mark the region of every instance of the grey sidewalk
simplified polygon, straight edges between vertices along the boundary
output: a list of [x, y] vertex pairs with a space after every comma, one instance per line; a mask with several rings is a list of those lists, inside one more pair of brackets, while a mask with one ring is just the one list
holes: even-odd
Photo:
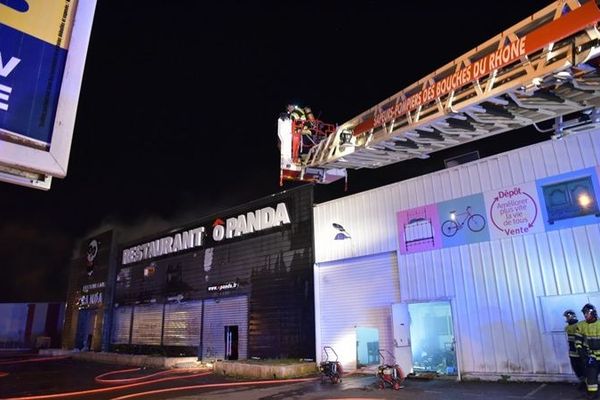
[[564, 400], [580, 398], [582, 394], [576, 390], [572, 384], [566, 383], [529, 383], [487, 382], [480, 381], [460, 382], [439, 379], [433, 380], [406, 380], [403, 389], [396, 391], [389, 389], [379, 390], [376, 385], [376, 377], [369, 375], [352, 375], [344, 378], [341, 384], [334, 385], [330, 383], [310, 382], [264, 387], [222, 389], [205, 393], [189, 394], [170, 397], [171, 399], [184, 400], [200, 399], [207, 400], [249, 400], [254, 399], [269, 400], [302, 399], [312, 400], [321, 399], [371, 399], [468, 400], [498, 400], [502, 399], [547, 400]]

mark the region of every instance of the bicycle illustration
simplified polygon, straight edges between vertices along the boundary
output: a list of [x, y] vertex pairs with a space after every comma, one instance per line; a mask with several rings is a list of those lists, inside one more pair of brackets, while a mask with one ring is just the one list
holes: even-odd
[[480, 214], [472, 213], [472, 207], [467, 205], [465, 213], [456, 213], [456, 211], [450, 211], [450, 219], [443, 222], [441, 229], [443, 234], [447, 237], [452, 237], [461, 229], [466, 225], [471, 232], [479, 232], [484, 229], [486, 222], [484, 217]]

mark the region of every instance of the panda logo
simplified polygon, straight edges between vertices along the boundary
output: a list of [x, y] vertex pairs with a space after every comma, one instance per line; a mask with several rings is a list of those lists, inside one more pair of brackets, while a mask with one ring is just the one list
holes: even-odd
[[94, 262], [96, 257], [97, 257], [99, 246], [100, 243], [96, 240], [94, 239], [89, 242], [87, 250], [86, 259], [87, 274], [90, 278], [91, 277], [94, 271], [94, 266], [95, 266]]

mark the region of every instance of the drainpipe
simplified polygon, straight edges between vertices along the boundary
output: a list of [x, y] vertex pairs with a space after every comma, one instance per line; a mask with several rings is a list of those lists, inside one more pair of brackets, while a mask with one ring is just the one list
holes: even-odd
[[203, 336], [204, 322], [204, 318], [205, 310], [204, 309], [205, 301], [206, 300], [202, 299], [201, 311], [200, 332], [200, 341], [198, 351], [198, 359], [199, 361], [203, 361]]

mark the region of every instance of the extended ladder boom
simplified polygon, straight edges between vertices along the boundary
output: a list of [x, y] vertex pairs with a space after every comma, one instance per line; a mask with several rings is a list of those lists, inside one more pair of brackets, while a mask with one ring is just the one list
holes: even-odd
[[302, 170], [322, 170], [325, 177], [327, 171], [338, 171], [346, 169], [376, 168], [413, 158], [427, 158], [430, 153], [471, 141], [553, 119], [557, 135], [589, 129], [600, 124], [600, 115], [596, 109], [600, 104], [600, 75], [598, 71], [600, 50], [600, 33], [598, 29], [600, 11], [595, 1], [590, 1], [582, 5], [578, 0], [557, 1], [349, 121], [339, 126], [337, 130], [312, 148], [306, 159], [296, 167]]

